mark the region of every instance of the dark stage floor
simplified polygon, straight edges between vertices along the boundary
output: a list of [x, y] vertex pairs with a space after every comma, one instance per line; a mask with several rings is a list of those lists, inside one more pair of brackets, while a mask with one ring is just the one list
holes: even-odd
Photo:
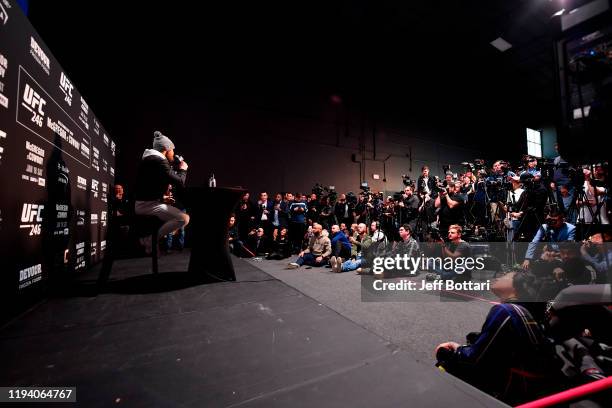
[[[150, 274], [150, 260], [145, 258], [119, 261], [115, 263], [108, 292], [95, 296], [85, 296], [86, 290], [46, 301], [0, 330], [0, 348], [2, 355], [1, 386], [77, 386], [77, 406], [171, 407], [175, 406], [212, 407], [254, 406], [389, 407], [405, 406], [442, 407], [504, 406], [495, 400], [434, 368], [431, 360], [425, 361], [425, 349], [431, 351], [440, 333], [431, 333], [444, 323], [422, 315], [411, 329], [410, 315], [417, 310], [439, 310], [440, 303], [416, 306], [412, 303], [362, 303], [351, 295], [351, 284], [338, 284], [340, 279], [357, 281], [358, 277], [347, 274], [335, 275], [322, 270], [281, 271], [280, 264], [234, 260], [238, 282], [195, 285], [186, 276], [188, 253], [165, 256], [160, 261], [160, 275], [155, 279]], [[480, 325], [489, 306], [484, 302], [470, 302], [473, 313], [471, 319]], [[335, 279], [338, 292], [333, 300], [332, 284], [317, 290], [324, 276]], [[94, 270], [83, 276], [85, 286], [97, 276]], [[460, 329], [462, 333], [479, 327], [457, 327], [456, 321], [448, 331]], [[452, 302], [444, 307], [463, 310], [468, 306]], [[411, 333], [410, 344], [400, 341], [404, 333]], [[390, 312], [375, 325], [375, 314]], [[391, 318], [391, 314], [401, 309], [411, 311]], [[463, 316], [460, 326], [473, 324]], [[434, 328], [428, 329], [427, 320], [434, 321]], [[270, 275], [257, 267], [270, 270]]]

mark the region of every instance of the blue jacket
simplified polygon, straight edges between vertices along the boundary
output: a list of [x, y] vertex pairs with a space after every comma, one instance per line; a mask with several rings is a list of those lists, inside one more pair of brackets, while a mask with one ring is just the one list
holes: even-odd
[[567, 241], [575, 241], [576, 226], [565, 222], [559, 230], [551, 230], [549, 234], [548, 230], [549, 228], [547, 224], [543, 224], [538, 230], [532, 241], [529, 245], [524, 259], [534, 259], [537, 246], [538, 243], [543, 243], [554, 242], [552, 243]]
[[332, 236], [331, 245], [333, 253], [337, 256], [336, 249], [339, 241], [344, 248], [347, 248], [350, 252], [351, 248], [351, 244], [346, 235], [341, 231]]

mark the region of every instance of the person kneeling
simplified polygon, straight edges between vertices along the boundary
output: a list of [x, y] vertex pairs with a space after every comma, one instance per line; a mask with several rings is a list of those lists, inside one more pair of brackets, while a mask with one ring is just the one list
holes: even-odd
[[303, 265], [314, 266], [318, 267], [326, 265], [328, 263], [328, 259], [331, 254], [331, 243], [329, 238], [322, 233], [323, 230], [321, 225], [315, 222], [312, 227], [312, 236], [309, 240], [308, 247], [304, 250], [300, 252], [296, 261], [289, 263], [288, 268], [298, 268]]

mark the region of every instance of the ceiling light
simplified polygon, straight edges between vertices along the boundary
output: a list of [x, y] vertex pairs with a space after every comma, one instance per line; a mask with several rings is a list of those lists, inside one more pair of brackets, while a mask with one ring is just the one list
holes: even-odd
[[554, 17], [561, 16], [565, 11], [565, 9], [563, 8], [552, 15], [551, 18]]
[[503, 52], [511, 48], [513, 46], [512, 45], [502, 38], [498, 36], [498, 38], [491, 42], [489, 43], [500, 51]]

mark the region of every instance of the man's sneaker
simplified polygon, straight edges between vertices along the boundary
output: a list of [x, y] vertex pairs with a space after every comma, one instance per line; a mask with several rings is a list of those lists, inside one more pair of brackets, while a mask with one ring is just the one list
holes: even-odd
[[295, 269], [300, 267], [300, 265], [294, 262], [292, 262], [287, 265], [287, 269]]
[[339, 256], [336, 260], [336, 267], [334, 271], [334, 272], [339, 273], [343, 272], [342, 271], [342, 267], [343, 259], [340, 257]]
[[428, 281], [434, 281], [442, 279], [440, 275], [436, 273], [431, 272], [426, 274], [425, 279]]
[[336, 258], [335, 256], [331, 256], [329, 260], [329, 263], [331, 267], [333, 273], [334, 271], [335, 273], [336, 263]]

